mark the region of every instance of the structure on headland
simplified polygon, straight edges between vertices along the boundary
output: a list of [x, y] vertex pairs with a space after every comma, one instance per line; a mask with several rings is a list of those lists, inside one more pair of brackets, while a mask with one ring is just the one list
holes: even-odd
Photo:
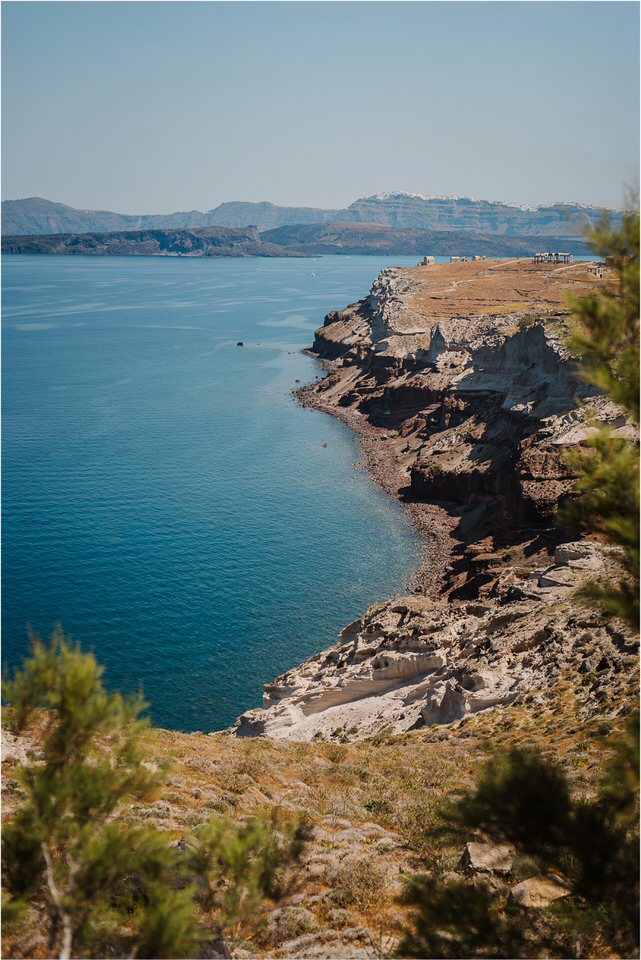
[[562, 252], [544, 252], [540, 253], [536, 253], [533, 258], [533, 263], [550, 263], [559, 264], [564, 263], [569, 264], [572, 260], [572, 256], [570, 253]]
[[451, 255], [450, 258], [450, 263], [467, 262], [468, 259], [467, 256], [455, 256]]
[[435, 263], [435, 257], [426, 255], [427, 256], [424, 256], [420, 264], [418, 265], [427, 266], [425, 265], [430, 265]]
[[589, 275], [599, 279], [603, 277], [603, 264], [594, 264], [588, 266], [587, 271]]

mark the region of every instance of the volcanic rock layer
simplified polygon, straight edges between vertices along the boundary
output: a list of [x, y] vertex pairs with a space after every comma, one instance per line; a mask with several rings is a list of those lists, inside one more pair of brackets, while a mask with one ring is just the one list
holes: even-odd
[[328, 317], [316, 334], [313, 351], [329, 370], [325, 379], [300, 391], [301, 401], [341, 417], [364, 437], [365, 460], [376, 478], [406, 504], [426, 537], [425, 563], [409, 595], [375, 605], [340, 634], [339, 643], [266, 685], [263, 707], [243, 714], [233, 727], [235, 734], [295, 739], [368, 737], [386, 727], [398, 732], [423, 725], [444, 724], [499, 704], [539, 700], [564, 676], [582, 690], [580, 710], [621, 709], [620, 693], [636, 663], [638, 642], [622, 624], [584, 608], [574, 595], [585, 580], [613, 575], [617, 568], [616, 552], [591, 539], [582, 541], [557, 526], [557, 510], [572, 493], [574, 479], [566, 453], [589, 440], [596, 420], [609, 424], [617, 435], [632, 438], [636, 433], [620, 410], [580, 378], [575, 358], [567, 351], [567, 289], [576, 294], [614, 283], [610, 276], [595, 278], [586, 263], [557, 267], [521, 259], [432, 265], [411, 269], [383, 269], [366, 298]]

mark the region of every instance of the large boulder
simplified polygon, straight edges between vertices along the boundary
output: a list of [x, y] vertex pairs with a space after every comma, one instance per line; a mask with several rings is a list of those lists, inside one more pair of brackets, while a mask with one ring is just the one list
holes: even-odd
[[468, 842], [461, 858], [461, 867], [468, 872], [506, 875], [510, 873], [512, 869], [514, 853], [514, 848], [507, 844]]
[[540, 909], [546, 907], [551, 903], [556, 900], [570, 895], [571, 891], [559, 878], [541, 876], [528, 878], [512, 887], [510, 893], [510, 899], [524, 907]]

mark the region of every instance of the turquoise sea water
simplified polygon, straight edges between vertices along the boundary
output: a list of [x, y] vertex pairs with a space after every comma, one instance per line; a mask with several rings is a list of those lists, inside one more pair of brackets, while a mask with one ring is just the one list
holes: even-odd
[[301, 353], [326, 313], [364, 295], [383, 264], [414, 264], [416, 258], [331, 257], [309, 260], [53, 257], [3, 257], [3, 644], [5, 669], [12, 667], [26, 650], [25, 623], [48, 635], [55, 620], [106, 664], [108, 684], [127, 691], [143, 685], [156, 724], [187, 730], [217, 730], [261, 701], [262, 683], [335, 640], [338, 631], [368, 605], [400, 589], [417, 560], [417, 539], [401, 507], [378, 489], [358, 466], [358, 446], [345, 426], [323, 414], [298, 407], [289, 391], [319, 375], [319, 365]]

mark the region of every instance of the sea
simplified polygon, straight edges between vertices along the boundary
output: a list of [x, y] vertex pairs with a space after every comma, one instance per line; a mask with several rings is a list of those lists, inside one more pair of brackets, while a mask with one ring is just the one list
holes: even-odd
[[326, 314], [365, 295], [382, 266], [415, 264], [417, 258], [329, 257], [315, 259], [4, 256], [2, 276], [3, 666], [9, 674], [28, 652], [27, 627], [47, 638], [56, 622], [104, 665], [107, 686], [127, 692], [142, 689], [155, 725], [187, 731], [221, 730], [247, 709], [261, 705], [263, 683], [336, 641], [339, 630], [372, 604], [402, 590], [418, 559], [419, 540], [400, 504], [376, 487], [359, 463], [359, 447], [350, 430], [329, 416], [297, 405], [292, 390], [324, 374], [317, 361], [302, 353]]

